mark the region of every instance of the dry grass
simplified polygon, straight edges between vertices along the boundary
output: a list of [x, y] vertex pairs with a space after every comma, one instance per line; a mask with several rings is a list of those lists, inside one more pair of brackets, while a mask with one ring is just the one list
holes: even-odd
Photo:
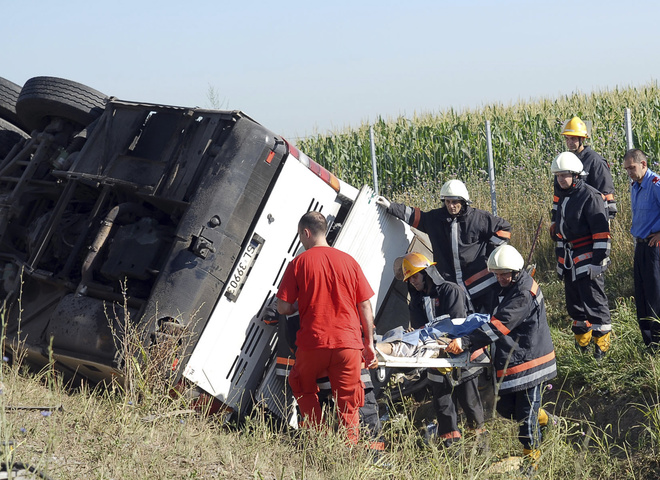
[[[647, 479], [660, 478], [660, 358], [647, 355], [641, 347], [631, 298], [632, 244], [629, 237], [630, 216], [626, 180], [618, 166], [623, 140], [617, 129], [623, 106], [632, 106], [638, 143], [656, 158], [659, 150], [657, 122], [658, 88], [652, 85], [638, 90], [627, 90], [505, 107], [491, 106], [479, 112], [446, 112], [439, 116], [377, 124], [380, 157], [387, 173], [381, 178], [394, 199], [426, 209], [437, 207], [439, 187], [448, 176], [459, 175], [466, 183], [477, 207], [490, 210], [490, 197], [482, 162], [483, 139], [479, 130], [487, 116], [493, 123], [494, 145], [499, 162], [497, 179], [498, 213], [514, 225], [512, 243], [527, 257], [540, 218], [543, 229], [532, 260], [538, 265], [537, 277], [544, 291], [561, 374], [545, 398], [547, 407], [564, 418], [546, 433], [538, 474], [541, 479]], [[474, 438], [467, 437], [460, 450], [439, 448], [435, 443], [426, 444], [420, 428], [431, 419], [427, 399], [388, 404], [389, 420], [384, 423], [388, 449], [377, 465], [364, 447], [348, 448], [335, 432], [290, 432], [258, 411], [239, 424], [224, 422], [222, 417], [209, 417], [191, 410], [184, 396], [173, 398], [167, 366], [172, 363], [172, 352], [165, 347], [158, 356], [144, 350], [141, 333], [124, 328], [122, 347], [125, 361], [124, 379], [108, 386], [69, 385], [50, 367], [36, 373], [25, 368], [18, 354], [13, 365], [0, 363], [0, 442], [15, 441], [14, 453], [4, 452], [2, 460], [15, 459], [35, 465], [56, 479], [313, 479], [516, 478], [511, 472], [495, 473], [490, 467], [501, 459], [521, 453], [514, 423], [495, 417], [488, 422], [489, 448], [483, 452]], [[614, 340], [612, 351], [600, 365], [575, 353], [563, 303], [563, 288], [554, 275], [553, 250], [547, 231], [552, 192], [548, 165], [554, 153], [562, 148], [556, 132], [558, 121], [575, 113], [595, 121], [595, 148], [612, 160], [620, 212], [613, 224], [612, 264], [606, 282], [613, 312]], [[347, 181], [350, 168], [354, 177], [370, 183], [370, 165], [364, 130], [326, 139], [311, 139], [303, 149]]]
[[[365, 448], [346, 448], [341, 437], [331, 432], [299, 432], [294, 435], [283, 431], [259, 415], [248, 418], [238, 429], [190, 411], [181, 403], [165, 399], [155, 404], [131, 405], [120, 390], [94, 390], [84, 386], [74, 391], [67, 390], [52, 373], [28, 374], [4, 365], [3, 370], [3, 393], [0, 397], [2, 437], [16, 442], [13, 458], [32, 464], [57, 479], [167, 479], [171, 478], [210, 479], [300, 479], [455, 478], [511, 478], [511, 472], [485, 475], [493, 464], [511, 454], [519, 454], [516, 425], [498, 417], [487, 422], [490, 433], [489, 450], [483, 452], [474, 438], [466, 437], [462, 450], [445, 450], [434, 444], [426, 445], [414, 421], [423, 405], [408, 399], [403, 404], [391, 405], [392, 419], [385, 425], [390, 447], [379, 465], [375, 465]], [[657, 425], [648, 423], [653, 435], [647, 437], [643, 452], [612, 440], [611, 433], [584, 419], [577, 421], [563, 419], [547, 433], [538, 478], [651, 478], [652, 456], [659, 454]], [[644, 413], [658, 412], [642, 405]]]

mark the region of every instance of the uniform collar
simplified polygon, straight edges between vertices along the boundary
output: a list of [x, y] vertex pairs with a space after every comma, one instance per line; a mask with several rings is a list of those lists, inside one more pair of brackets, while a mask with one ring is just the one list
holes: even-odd
[[631, 186], [633, 186], [637, 185], [637, 188], [646, 188], [648, 185], [652, 180], [651, 178], [655, 176], [655, 175], [648, 167], [643, 177], [641, 182], [638, 183], [638, 182], [631, 180]]

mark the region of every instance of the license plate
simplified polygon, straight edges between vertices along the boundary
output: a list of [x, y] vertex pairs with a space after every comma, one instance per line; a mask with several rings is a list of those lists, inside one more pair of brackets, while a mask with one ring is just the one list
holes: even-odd
[[226, 290], [225, 295], [230, 301], [236, 301], [245, 283], [263, 245], [264, 239], [255, 233], [250, 242], [244, 251], [231, 276]]

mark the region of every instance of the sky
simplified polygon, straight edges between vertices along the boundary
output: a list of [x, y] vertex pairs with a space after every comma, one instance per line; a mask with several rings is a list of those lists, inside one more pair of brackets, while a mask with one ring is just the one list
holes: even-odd
[[241, 110], [275, 133], [292, 140], [311, 135], [338, 132], [378, 120], [478, 107], [493, 103], [504, 104], [647, 84], [660, 79], [660, 1], [517, 1], [499, 0], [317, 1], [280, 0], [276, 2], [246, 0], [154, 1], [143, 0], [28, 1], [0, 0], [1, 21], [0, 76], [19, 85], [36, 76], [54, 76], [76, 81], [119, 99], [179, 106]]

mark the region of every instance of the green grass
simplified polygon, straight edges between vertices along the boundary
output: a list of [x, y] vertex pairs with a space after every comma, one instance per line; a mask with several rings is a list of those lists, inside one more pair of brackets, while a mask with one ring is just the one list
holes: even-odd
[[[390, 198], [428, 210], [439, 206], [439, 188], [447, 178], [458, 177], [465, 181], [476, 206], [490, 211], [490, 197], [485, 166], [484, 120], [491, 120], [497, 175], [498, 214], [513, 223], [512, 243], [527, 260], [539, 220], [543, 228], [532, 257], [545, 298], [560, 373], [544, 397], [545, 407], [562, 419], [546, 432], [538, 473], [540, 479], [654, 479], [660, 477], [660, 357], [650, 357], [643, 348], [635, 317], [632, 281], [632, 241], [628, 232], [631, 219], [626, 177], [619, 164], [625, 148], [622, 108], [631, 107], [636, 144], [657, 159], [660, 148], [660, 98], [657, 84], [642, 87], [503, 106], [488, 106], [476, 111], [448, 111], [413, 119], [381, 120], [375, 125], [381, 187]], [[0, 364], [0, 441], [15, 440], [14, 452], [5, 451], [1, 456], [33, 464], [58, 479], [226, 478], [231, 479], [412, 479], [416, 478], [481, 479], [508, 479], [516, 476], [489, 470], [501, 459], [521, 453], [516, 424], [496, 416], [488, 420], [489, 440], [487, 450], [468, 434], [460, 451], [425, 443], [421, 428], [434, 418], [427, 398], [407, 398], [398, 403], [388, 402], [389, 419], [383, 432], [389, 444], [380, 464], [374, 465], [367, 448], [348, 448], [334, 431], [288, 431], [257, 410], [240, 425], [192, 412], [184, 397], [171, 398], [168, 377], [146, 363], [126, 362], [128, 381], [105, 389], [67, 385], [51, 367], [37, 373], [25, 368], [19, 359], [12, 365]], [[605, 277], [614, 326], [612, 350], [600, 364], [576, 352], [563, 298], [563, 286], [554, 273], [553, 247], [548, 231], [552, 191], [549, 164], [563, 147], [558, 125], [574, 113], [594, 122], [592, 146], [611, 161], [620, 213], [612, 224], [612, 264]], [[301, 149], [345, 180], [353, 184], [372, 183], [367, 125], [331, 136], [310, 138], [300, 142]], [[145, 352], [129, 344], [126, 348], [142, 357]], [[63, 408], [47, 411], [46, 406]]]
[[[660, 90], [655, 82], [642, 87], [619, 89], [588, 94], [575, 94], [555, 99], [543, 99], [533, 102], [522, 102], [512, 105], [489, 105], [477, 110], [465, 110], [458, 112], [452, 109], [409, 119], [401, 117], [386, 121], [381, 118], [373, 124], [378, 164], [379, 185], [383, 194], [395, 195], [419, 184], [421, 178], [428, 182], [441, 181], [452, 176], [462, 179], [479, 171], [487, 171], [485, 131], [485, 120], [491, 121], [492, 142], [495, 165], [498, 175], [512, 168], [533, 169], [539, 177], [549, 170], [551, 159], [565, 149], [563, 139], [559, 134], [563, 121], [575, 115], [593, 122], [591, 145], [611, 162], [614, 172], [623, 175], [619, 168], [626, 148], [623, 120], [625, 108], [631, 108], [634, 144], [649, 154], [657, 161], [660, 150]], [[356, 128], [338, 132], [333, 135], [319, 135], [300, 140], [297, 145], [311, 157], [347, 182], [358, 185], [373, 184], [369, 137], [369, 125], [364, 124]]]

